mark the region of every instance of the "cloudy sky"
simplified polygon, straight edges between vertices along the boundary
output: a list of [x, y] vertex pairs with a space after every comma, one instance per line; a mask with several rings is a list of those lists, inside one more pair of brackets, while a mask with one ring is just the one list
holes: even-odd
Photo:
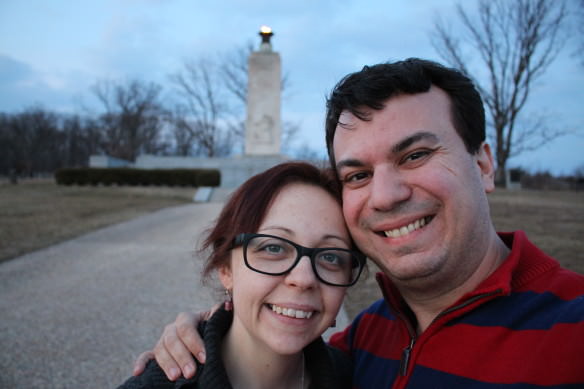
[[[91, 104], [90, 86], [98, 80], [138, 78], [159, 83], [168, 89], [168, 75], [177, 71], [185, 60], [212, 57], [252, 42], [259, 45], [258, 29], [262, 25], [269, 25], [274, 29], [273, 48], [279, 52], [290, 83], [282, 107], [283, 118], [301, 124], [298, 145], [306, 144], [317, 150], [324, 150], [323, 120], [325, 96], [343, 75], [360, 69], [363, 65], [414, 57], [440, 60], [430, 42], [434, 19], [439, 15], [456, 29], [455, 0], [294, 0], [221, 0], [215, 1], [193, 0], [49, 0], [0, 0], [0, 112], [17, 112], [36, 103], [47, 109], [75, 113], [83, 105]], [[536, 151], [512, 159], [509, 166], [520, 166], [531, 171], [549, 170], [556, 174], [568, 174], [584, 164], [584, 68], [573, 55], [577, 42], [568, 39], [563, 50], [544, 78], [535, 85], [526, 114], [535, 113], [550, 117], [547, 124], [581, 132], [555, 141]], [[477, 4], [474, 0], [467, 0], [462, 3], [471, 8]], [[470, 69], [479, 75], [480, 67]]]

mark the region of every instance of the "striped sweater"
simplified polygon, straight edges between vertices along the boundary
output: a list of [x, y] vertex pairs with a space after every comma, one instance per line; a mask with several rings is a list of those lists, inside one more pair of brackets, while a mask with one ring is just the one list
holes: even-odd
[[333, 336], [330, 341], [332, 345], [341, 348], [352, 356], [354, 371], [353, 388], [454, 389], [458, 388], [499, 389], [584, 388], [584, 276], [561, 268], [558, 263], [529, 242], [525, 234], [520, 231], [513, 233], [501, 233], [500, 236], [511, 249], [511, 253], [502, 265], [473, 292], [466, 295], [436, 318], [422, 334], [416, 336], [409, 311], [399, 293], [386, 276], [380, 273], [377, 278], [385, 298], [378, 301], [360, 314], [346, 330]]

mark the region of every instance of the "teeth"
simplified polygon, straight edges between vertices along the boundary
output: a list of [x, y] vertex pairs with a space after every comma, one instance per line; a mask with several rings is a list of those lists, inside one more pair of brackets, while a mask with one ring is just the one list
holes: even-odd
[[390, 230], [384, 231], [384, 234], [388, 237], [396, 238], [399, 237], [404, 236], [426, 225], [426, 218], [424, 217], [419, 219], [414, 222], [402, 227]]
[[294, 318], [303, 319], [308, 319], [312, 316], [313, 312], [311, 310], [310, 312], [289, 308], [285, 308], [278, 306], [272, 304], [271, 307], [272, 311], [278, 314]]

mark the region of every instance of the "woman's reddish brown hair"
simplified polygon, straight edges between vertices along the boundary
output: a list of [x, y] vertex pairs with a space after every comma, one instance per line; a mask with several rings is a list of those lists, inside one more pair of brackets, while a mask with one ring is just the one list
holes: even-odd
[[341, 201], [339, 186], [331, 170], [320, 169], [315, 166], [305, 162], [287, 162], [275, 166], [263, 172], [252, 177], [242, 184], [231, 196], [223, 208], [214, 226], [210, 230], [201, 248], [201, 252], [211, 251], [207, 258], [203, 272], [203, 277], [208, 277], [212, 271], [228, 264], [230, 253], [235, 236], [241, 233], [250, 233], [257, 232], [271, 203], [283, 187], [292, 183], [305, 183], [322, 188], [329, 193], [340, 203]]

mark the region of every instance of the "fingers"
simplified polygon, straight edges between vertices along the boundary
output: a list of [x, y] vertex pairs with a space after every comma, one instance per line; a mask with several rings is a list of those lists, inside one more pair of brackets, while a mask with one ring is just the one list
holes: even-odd
[[200, 363], [205, 363], [205, 359], [206, 357], [204, 343], [197, 330], [197, 327], [200, 322], [207, 320], [210, 316], [208, 312], [193, 314], [194, 313], [181, 312], [175, 321], [176, 329], [178, 338], [177, 343], [180, 341], [181, 344], [174, 344], [175, 339], [169, 336], [167, 346], [174, 359], [180, 362], [183, 361], [187, 362], [186, 357], [183, 353], [183, 348], [179, 346], [182, 346], [188, 350], [189, 356], [194, 355]]
[[137, 376], [144, 372], [146, 364], [147, 364], [149, 360], [154, 359], [154, 355], [152, 351], [148, 351], [141, 354], [140, 354], [134, 363], [133, 371], [132, 375]]
[[[153, 350], [154, 356], [159, 365], [165, 373], [169, 380], [174, 381], [182, 375], [187, 378], [193, 377], [196, 372], [196, 364], [193, 358], [194, 354], [199, 362], [204, 363], [206, 358], [204, 343], [197, 330], [197, 327], [200, 322], [209, 318], [210, 312], [198, 313], [197, 314], [191, 313], [181, 312], [177, 317], [174, 323], [167, 325]], [[138, 371], [143, 365], [137, 365]]]
[[182, 312], [177, 317], [175, 322], [166, 326], [162, 335], [155, 347], [153, 351], [156, 359], [159, 365], [172, 382], [182, 375], [187, 378], [193, 377], [196, 372], [196, 364], [193, 358], [194, 354], [201, 363], [205, 363], [205, 351], [204, 344], [197, 330], [197, 325], [207, 317], [209, 313], [201, 313], [195, 314]]
[[[169, 380], [173, 381], [183, 375], [187, 378], [190, 378], [196, 369], [189, 367], [182, 372], [181, 366], [189, 365], [194, 366], [194, 362], [189, 352], [184, 346], [178, 337], [175, 324], [172, 323], [166, 326], [161, 337], [154, 348], [154, 355], [159, 365], [165, 373]], [[183, 355], [182, 365], [173, 356], [172, 352], [179, 355]]]

